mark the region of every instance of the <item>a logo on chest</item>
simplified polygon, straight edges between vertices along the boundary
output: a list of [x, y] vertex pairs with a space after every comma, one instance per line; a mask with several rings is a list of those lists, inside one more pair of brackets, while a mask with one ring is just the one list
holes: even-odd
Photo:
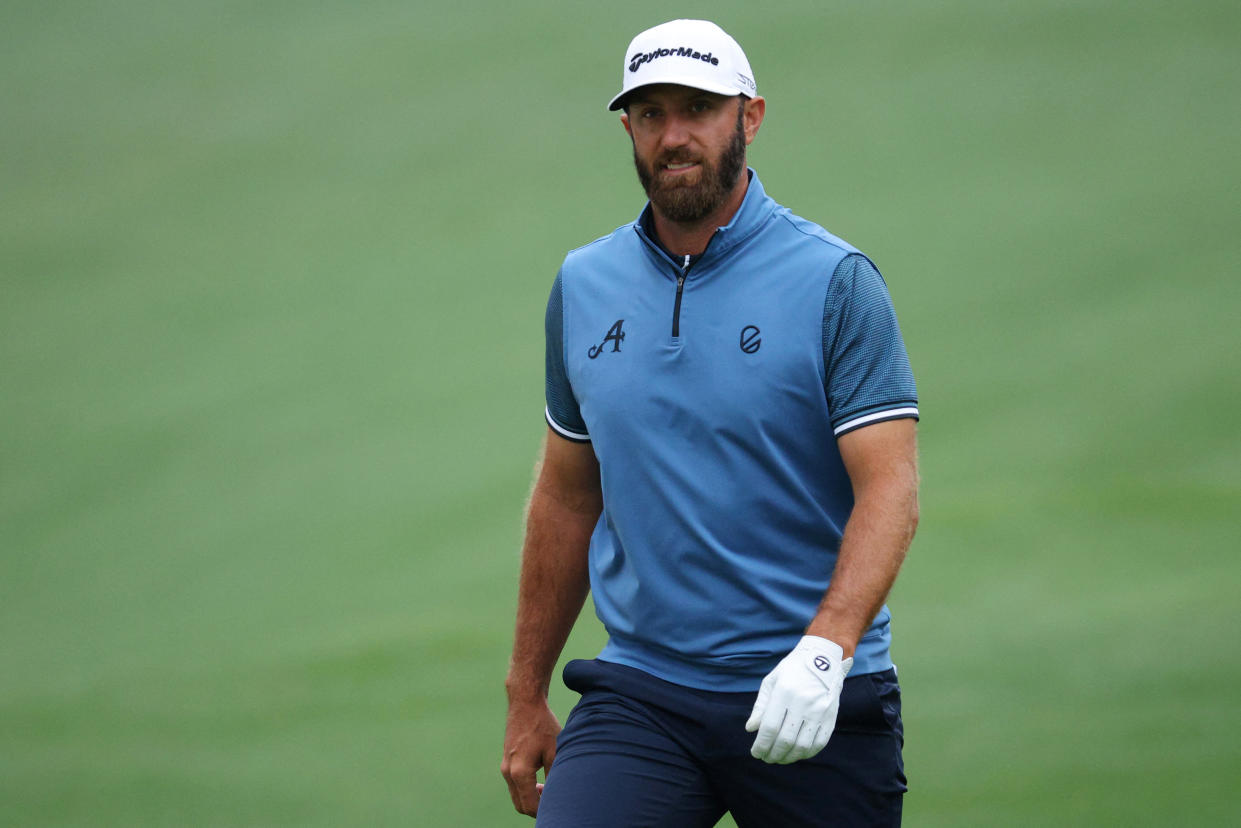
[[761, 346], [762, 342], [760, 329], [754, 325], [747, 325], [741, 331], [739, 339], [739, 346], [742, 351], [747, 354], [753, 354], [757, 352]]
[[621, 352], [621, 344], [625, 337], [623, 326], [624, 319], [618, 319], [609, 329], [602, 342], [597, 345], [591, 346], [588, 350], [588, 355], [591, 360], [596, 359], [605, 349], [610, 341], [612, 344], [612, 353], [617, 353]]

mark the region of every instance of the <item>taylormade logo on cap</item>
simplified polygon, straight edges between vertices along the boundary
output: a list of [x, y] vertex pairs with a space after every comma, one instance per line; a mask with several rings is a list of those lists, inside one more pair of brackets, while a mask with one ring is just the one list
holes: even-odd
[[756, 84], [747, 58], [738, 43], [715, 23], [702, 20], [673, 20], [647, 30], [634, 37], [625, 53], [621, 92], [610, 101], [609, 110], [616, 110], [622, 107], [628, 94], [639, 87], [657, 84], [677, 84], [729, 96], [738, 95], [757, 96]]
[[688, 47], [670, 49], [658, 49], [648, 53], [637, 53], [630, 58], [629, 71], [636, 72], [640, 66], [661, 57], [676, 55], [710, 63], [715, 66], [719, 66], [719, 59], [709, 53], [703, 54]]

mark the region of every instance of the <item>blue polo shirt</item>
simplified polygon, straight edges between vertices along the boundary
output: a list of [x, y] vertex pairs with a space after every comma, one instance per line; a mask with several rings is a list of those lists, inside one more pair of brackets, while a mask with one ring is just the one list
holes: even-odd
[[[886, 419], [918, 417], [916, 389], [886, 285], [871, 263], [856, 249], [769, 199], [752, 169], [747, 194], [733, 221], [716, 232], [702, 255], [691, 261], [673, 259], [645, 230], [649, 204], [637, 221], [568, 254], [554, 283], [547, 310], [547, 421], [565, 439], [591, 442], [600, 465], [604, 508], [590, 540], [589, 567], [595, 609], [610, 637], [599, 658], [634, 667], [681, 685], [723, 691], [750, 691], [798, 641], [827, 589], [854, 498], [836, 443], [838, 435]], [[854, 673], [876, 672], [890, 667], [890, 612], [884, 606], [857, 647]]]

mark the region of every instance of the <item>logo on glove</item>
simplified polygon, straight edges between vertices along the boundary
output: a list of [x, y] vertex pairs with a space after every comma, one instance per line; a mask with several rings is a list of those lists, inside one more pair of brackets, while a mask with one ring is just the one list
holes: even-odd
[[820, 655], [815, 657], [813, 661], [814, 666], [821, 671], [825, 672], [829, 671], [832, 665], [830, 661], [825, 657]]

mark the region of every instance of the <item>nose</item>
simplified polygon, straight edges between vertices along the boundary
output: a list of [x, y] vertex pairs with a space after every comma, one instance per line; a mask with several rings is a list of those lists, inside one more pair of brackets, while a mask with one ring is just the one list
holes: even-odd
[[672, 149], [686, 146], [690, 141], [691, 134], [689, 128], [689, 122], [685, 119], [676, 114], [668, 114], [665, 120], [664, 129], [661, 135], [661, 149]]

